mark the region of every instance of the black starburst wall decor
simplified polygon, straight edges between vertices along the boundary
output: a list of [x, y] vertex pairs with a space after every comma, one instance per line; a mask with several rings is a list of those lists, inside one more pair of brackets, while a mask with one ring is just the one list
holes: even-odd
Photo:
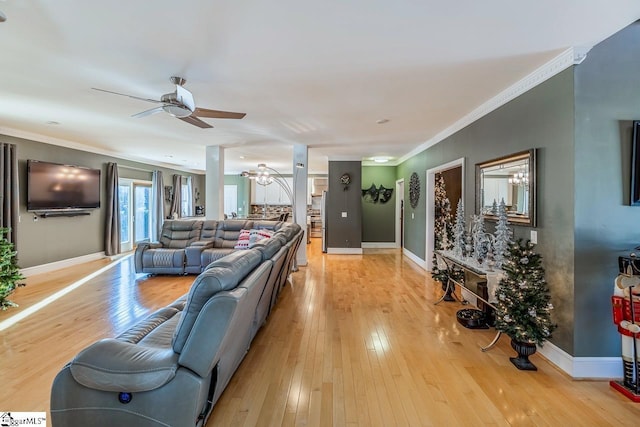
[[417, 207], [419, 201], [420, 195], [420, 180], [418, 174], [415, 172], [413, 172], [410, 178], [409, 189], [410, 206], [414, 209]]

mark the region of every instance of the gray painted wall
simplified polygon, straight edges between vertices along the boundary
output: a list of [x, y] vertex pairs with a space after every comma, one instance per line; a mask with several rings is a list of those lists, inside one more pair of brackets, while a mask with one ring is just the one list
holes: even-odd
[[613, 280], [617, 274], [617, 255], [627, 254], [640, 243], [640, 207], [629, 206], [630, 159], [631, 149], [631, 120], [640, 118], [640, 22], [636, 22], [593, 48], [583, 63], [575, 67], [575, 102], [576, 110], [575, 131], [576, 135], [575, 154], [575, 326], [574, 336], [575, 356], [620, 356], [620, 338], [612, 323], [610, 297], [613, 291]]
[[374, 183], [377, 189], [381, 184], [386, 188], [394, 189], [391, 199], [385, 203], [378, 202], [376, 203], [368, 202], [362, 197], [362, 242], [395, 242], [395, 209], [396, 197], [395, 192], [396, 170], [396, 166], [362, 166], [362, 189], [367, 189]]
[[[437, 144], [420, 153], [398, 166], [398, 178], [405, 178], [405, 229], [405, 247], [420, 258], [425, 259], [425, 188], [426, 170], [463, 157], [466, 163], [464, 173], [465, 190], [464, 199], [466, 217], [468, 222], [475, 209], [475, 164], [484, 161], [532, 148], [538, 148], [538, 251], [543, 257], [554, 305], [554, 320], [560, 324], [551, 341], [567, 352], [573, 355], [573, 224], [573, 182], [572, 178], [574, 145], [573, 70], [569, 69], [559, 74]], [[413, 210], [408, 202], [409, 178], [414, 171], [420, 175], [421, 193], [418, 207]], [[514, 230], [516, 237], [529, 238], [531, 228], [515, 225]]]
[[[327, 219], [326, 231], [327, 235], [326, 240], [328, 248], [361, 248], [362, 238], [362, 213], [361, 190], [362, 183], [361, 176], [362, 165], [360, 161], [329, 161], [328, 172]], [[346, 190], [340, 182], [340, 177], [347, 172], [351, 177], [351, 182]], [[347, 212], [347, 218], [342, 217], [342, 212]]]
[[[20, 221], [18, 225], [18, 264], [23, 268], [35, 266], [104, 251], [105, 192], [106, 166], [107, 162], [115, 162], [122, 166], [129, 166], [150, 171], [156, 169], [163, 171], [165, 185], [171, 185], [172, 174], [176, 173], [194, 177], [194, 187], [200, 190], [201, 198], [204, 193], [204, 176], [144, 164], [92, 153], [8, 136], [0, 135], [3, 142], [16, 144], [18, 153], [20, 190]], [[34, 214], [26, 211], [26, 159], [44, 160], [49, 162], [78, 165], [102, 170], [101, 181], [101, 209], [92, 210], [89, 216], [41, 218], [34, 222]], [[134, 179], [151, 180], [151, 172], [147, 172], [120, 167], [120, 177]]]

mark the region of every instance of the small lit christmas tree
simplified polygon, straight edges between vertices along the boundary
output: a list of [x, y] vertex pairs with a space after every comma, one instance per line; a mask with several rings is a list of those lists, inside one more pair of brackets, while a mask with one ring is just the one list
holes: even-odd
[[[451, 217], [451, 205], [446, 193], [444, 178], [440, 174], [436, 181], [434, 203], [435, 212], [434, 231], [434, 248], [437, 250], [451, 250], [453, 242], [453, 227]], [[435, 252], [432, 259], [432, 278], [441, 283], [442, 290], [447, 292], [443, 299], [446, 301], [452, 301], [456, 300], [451, 296], [453, 289], [448, 287], [449, 277], [458, 280], [462, 277], [463, 272], [455, 268], [449, 269], [444, 264], [441, 269]]]
[[[451, 214], [451, 205], [446, 193], [446, 189], [444, 179], [442, 175], [438, 175], [435, 185], [434, 193], [434, 209], [435, 213], [434, 228], [434, 250], [446, 250], [450, 249], [453, 238], [453, 232]], [[437, 259], [434, 252], [432, 263], [432, 278], [442, 283], [443, 290], [445, 290], [449, 275], [447, 268], [439, 269]]]
[[496, 268], [501, 268], [510, 244], [512, 240], [512, 232], [508, 226], [508, 219], [504, 199], [502, 199], [497, 209], [497, 215], [498, 217], [494, 234], [494, 241], [493, 254]]
[[13, 243], [9, 242], [5, 236], [9, 230], [6, 228], [0, 228], [0, 309], [5, 310], [10, 307], [14, 307], [18, 305], [6, 298], [19, 286], [25, 286], [20, 281], [24, 279], [19, 270], [16, 259], [16, 254]]
[[[554, 308], [550, 302], [550, 297], [544, 269], [541, 264], [541, 256], [533, 251], [535, 245], [528, 241], [524, 243], [520, 239], [509, 246], [509, 252], [503, 266], [506, 276], [500, 281], [496, 294], [497, 298], [496, 309], [496, 329], [507, 334], [512, 340], [512, 347], [520, 353], [520, 358], [511, 358], [512, 362], [520, 369], [534, 370], [536, 369], [528, 360], [528, 355], [535, 353], [535, 344], [542, 345], [549, 338], [556, 325], [551, 322], [550, 311]], [[528, 346], [530, 352], [525, 356], [516, 348], [515, 344]]]

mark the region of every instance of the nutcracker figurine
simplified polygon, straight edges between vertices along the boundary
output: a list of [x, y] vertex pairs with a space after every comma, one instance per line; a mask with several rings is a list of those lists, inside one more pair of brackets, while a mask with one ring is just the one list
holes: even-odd
[[620, 269], [621, 273], [615, 280], [614, 294], [612, 297], [613, 319], [621, 335], [622, 347], [622, 356], [624, 376], [623, 381], [611, 381], [610, 385], [635, 402], [640, 402], [640, 357], [639, 353], [640, 347], [640, 272], [635, 266], [640, 266], [640, 262], [632, 253], [631, 257], [620, 257]]

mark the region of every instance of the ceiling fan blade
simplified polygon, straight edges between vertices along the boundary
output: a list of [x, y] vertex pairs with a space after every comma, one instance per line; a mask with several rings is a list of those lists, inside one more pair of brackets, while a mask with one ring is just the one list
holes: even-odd
[[202, 108], [194, 108], [193, 115], [200, 117], [216, 118], [231, 119], [241, 119], [246, 116], [246, 113], [230, 112], [227, 111], [213, 110]]
[[159, 113], [163, 111], [163, 107], [157, 107], [132, 115], [131, 117], [139, 118], [144, 117], [158, 113]]
[[203, 121], [192, 115], [191, 116], [183, 117], [177, 117], [181, 120], [201, 128], [213, 128], [213, 126]]
[[158, 100], [151, 99], [139, 97], [131, 95], [120, 93], [103, 89], [97, 88], [92, 87], [91, 89], [99, 91], [108, 93], [127, 97], [148, 102], [157, 103], [163, 103], [162, 101]]
[[195, 109], [195, 102], [192, 93], [180, 85], [176, 85], [176, 90], [177, 100], [188, 108], [192, 113]]

